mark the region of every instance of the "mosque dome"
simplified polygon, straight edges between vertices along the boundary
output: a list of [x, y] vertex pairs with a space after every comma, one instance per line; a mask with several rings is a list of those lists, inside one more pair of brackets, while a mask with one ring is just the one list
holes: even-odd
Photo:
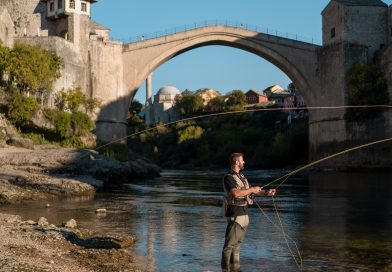
[[174, 95], [181, 94], [180, 90], [173, 86], [165, 86], [161, 88], [160, 88], [157, 94], [158, 95]]

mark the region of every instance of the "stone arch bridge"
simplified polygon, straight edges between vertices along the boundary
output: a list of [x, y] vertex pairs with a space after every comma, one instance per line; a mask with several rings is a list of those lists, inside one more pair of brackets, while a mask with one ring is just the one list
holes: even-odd
[[167, 35], [126, 44], [122, 45], [122, 73], [121, 77], [122, 89], [116, 96], [107, 94], [105, 104], [97, 118], [97, 126], [96, 133], [99, 139], [107, 142], [120, 139], [126, 135], [126, 115], [131, 99], [136, 93], [141, 85], [155, 69], [164, 63], [181, 54], [199, 47], [211, 45], [221, 45], [236, 48], [250, 52], [270, 62], [284, 72], [301, 92], [307, 105], [312, 106], [317, 102], [317, 50], [320, 46], [309, 43], [236, 27], [224, 25], [211, 25]]
[[[236, 48], [250, 52], [270, 62], [284, 72], [301, 92], [306, 104], [311, 107], [324, 107], [346, 105], [346, 92], [345, 73], [346, 69], [355, 63], [366, 60], [367, 49], [345, 43], [338, 44], [331, 46], [322, 46], [247, 29], [225, 25], [211, 25], [185, 31], [121, 45], [121, 71], [120, 75], [122, 87], [116, 99], [108, 98], [97, 119], [97, 135], [101, 140], [108, 141], [126, 136], [126, 129], [125, 116], [128, 109], [130, 99], [134, 96], [140, 86], [154, 70], [164, 63], [181, 54], [199, 47], [211, 45], [221, 45]], [[309, 152], [310, 160], [316, 159], [364, 141], [362, 135], [367, 135], [368, 128], [350, 128], [344, 118], [345, 108], [330, 110], [324, 108], [309, 110]], [[361, 154], [356, 153], [355, 160], [348, 154], [330, 164], [334, 167], [339, 164], [358, 166], [369, 160], [368, 151], [364, 150]], [[382, 124], [370, 131], [375, 131], [373, 139], [392, 132], [392, 126]], [[385, 120], [392, 120], [389, 115], [385, 115]], [[391, 162], [386, 160], [379, 164], [387, 164]]]
[[131, 43], [124, 45], [123, 52], [123, 72], [124, 86], [129, 94], [133, 96], [137, 91], [142, 82], [156, 69], [161, 65], [180, 54], [199, 47], [211, 45], [221, 45], [236, 48], [250, 52], [270, 62], [284, 72], [300, 90], [307, 104], [312, 106], [314, 98], [313, 95], [316, 84], [316, 67], [317, 63], [316, 50], [319, 46], [312, 44], [273, 35], [266, 34], [242, 28], [223, 25], [212, 25], [151, 39]]

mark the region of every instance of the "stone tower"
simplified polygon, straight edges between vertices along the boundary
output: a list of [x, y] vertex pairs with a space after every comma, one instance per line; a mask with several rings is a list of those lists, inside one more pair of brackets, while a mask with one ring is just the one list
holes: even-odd
[[[347, 97], [348, 93], [346, 73], [355, 63], [366, 63], [370, 61], [376, 61], [382, 54], [390, 63], [391, 57], [385, 54], [391, 48], [390, 37], [392, 29], [390, 28], [391, 8], [380, 0], [331, 0], [322, 12], [323, 28], [323, 46], [317, 52], [318, 83], [315, 100], [318, 106], [338, 106], [347, 105]], [[392, 116], [386, 116], [369, 124], [364, 125], [346, 122], [344, 117], [345, 109], [332, 110], [315, 110], [309, 123], [310, 152], [311, 160], [315, 160], [335, 152], [376, 139], [380, 139], [392, 134], [391, 125], [381, 120], [391, 120]], [[381, 149], [369, 154], [369, 149], [364, 149], [358, 152], [355, 157], [345, 156], [339, 157], [330, 167], [337, 167], [340, 162], [344, 165], [357, 167], [365, 164], [379, 151], [379, 157], [390, 157], [390, 154], [383, 154], [386, 149], [381, 146], [376, 148]], [[381, 166], [383, 161], [378, 162]]]
[[368, 48], [369, 53], [369, 57], [373, 57], [375, 52], [386, 45], [389, 39], [388, 18], [388, 5], [379, 0], [332, 0], [322, 12], [323, 26], [322, 25], [323, 45], [327, 46], [332, 44], [347, 43], [360, 45]]

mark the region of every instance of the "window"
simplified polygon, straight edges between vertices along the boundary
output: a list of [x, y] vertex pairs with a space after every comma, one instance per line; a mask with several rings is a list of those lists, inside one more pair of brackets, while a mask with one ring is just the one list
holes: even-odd
[[75, 0], [70, 0], [69, 4], [69, 8], [74, 9], [75, 9]]
[[82, 2], [81, 5], [81, 11], [86, 12], [87, 12], [87, 3], [86, 2]]
[[54, 3], [52, 0], [49, 4], [49, 11], [52, 12], [54, 11]]
[[335, 32], [335, 28], [332, 28], [331, 31], [331, 38], [334, 38], [336, 33]]
[[58, 0], [58, 1], [57, 5], [58, 9], [62, 9], [63, 7], [63, 0]]

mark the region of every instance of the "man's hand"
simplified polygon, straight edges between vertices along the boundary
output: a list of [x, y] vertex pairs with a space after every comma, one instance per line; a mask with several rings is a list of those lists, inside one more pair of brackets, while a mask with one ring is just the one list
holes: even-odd
[[274, 196], [276, 193], [276, 189], [270, 189], [266, 191], [266, 196]]
[[258, 186], [253, 186], [255, 187], [251, 187], [251, 188], [253, 192], [253, 194], [259, 194], [261, 192], [262, 188]]

